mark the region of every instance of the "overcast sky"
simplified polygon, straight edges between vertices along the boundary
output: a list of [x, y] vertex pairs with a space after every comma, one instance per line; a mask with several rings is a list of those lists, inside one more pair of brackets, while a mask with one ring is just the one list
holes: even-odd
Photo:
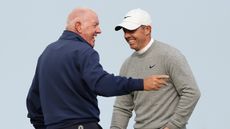
[[[153, 37], [158, 40], [166, 43], [180, 50], [186, 57], [192, 69], [202, 94], [201, 98], [193, 114], [189, 121], [188, 129], [225, 129], [229, 127], [230, 105], [230, 93], [229, 77], [230, 69], [230, 50], [229, 52], [230, 44], [230, 1], [228, 0], [102, 0], [98, 1], [88, 0], [2, 0], [0, 3], [0, 14], [1, 18], [0, 23], [0, 46], [0, 97], [1, 107], [0, 113], [1, 129], [33, 129], [26, 115], [27, 113], [25, 102], [26, 96], [34, 74], [37, 59], [45, 47], [50, 43], [58, 39], [65, 27], [66, 18], [69, 12], [75, 7], [82, 6], [91, 8], [97, 12], [99, 16], [102, 34], [97, 37], [95, 49], [100, 53], [101, 63], [106, 71], [117, 75], [123, 61], [133, 52], [125, 42], [122, 31], [117, 32], [113, 31], [116, 24], [120, 23], [125, 14], [130, 10], [136, 8], [141, 8], [147, 11], [151, 14], [153, 21]], [[108, 129], [110, 124], [114, 98], [108, 98], [98, 97], [99, 101], [101, 124], [104, 129]], [[134, 123], [131, 119], [128, 129], [132, 129]]]

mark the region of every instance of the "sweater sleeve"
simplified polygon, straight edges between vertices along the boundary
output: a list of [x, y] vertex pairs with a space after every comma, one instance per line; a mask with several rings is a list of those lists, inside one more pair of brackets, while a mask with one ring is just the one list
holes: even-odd
[[173, 115], [170, 120], [170, 121], [165, 125], [171, 129], [180, 129], [184, 127], [187, 123], [187, 122], [191, 115], [198, 101], [200, 96], [200, 92], [197, 85], [192, 72], [184, 56], [179, 52], [173, 52], [173, 56], [172, 56], [166, 59], [167, 63], [166, 64], [166, 68], [168, 68], [169, 74], [178, 93], [180, 97], [179, 103], [178, 104], [175, 110]]
[[32, 82], [31, 87], [28, 94], [26, 101], [28, 113], [27, 117], [30, 118], [30, 121], [33, 125], [35, 129], [45, 129], [44, 120], [44, 118], [41, 106], [40, 99], [39, 89], [38, 76], [38, 68], [36, 68], [36, 70], [34, 78]]
[[[131, 92], [130, 94], [116, 97], [116, 99], [113, 107], [113, 111], [111, 123], [110, 129], [126, 129], [128, 125], [129, 121], [129, 120], [132, 116], [132, 112], [134, 107], [133, 99], [133, 95]], [[125, 76], [126, 71], [127, 61], [122, 65], [122, 66], [120, 70], [120, 74], [121, 76]]]
[[116, 97], [115, 103], [113, 108], [113, 112], [111, 124], [110, 129], [126, 129], [128, 125], [129, 121], [129, 119], [132, 117], [132, 113], [134, 106], [132, 93], [130, 94]]
[[99, 56], [97, 52], [95, 50], [91, 49], [86, 49], [85, 51], [84, 49], [78, 58], [79, 60], [79, 66], [82, 76], [83, 79], [92, 91], [93, 91], [97, 94], [103, 96], [115, 96], [127, 94], [131, 92], [132, 91], [139, 90], [143, 90], [143, 79], [136, 79], [123, 77], [119, 76], [115, 76], [104, 71], [100, 63], [99, 62]]

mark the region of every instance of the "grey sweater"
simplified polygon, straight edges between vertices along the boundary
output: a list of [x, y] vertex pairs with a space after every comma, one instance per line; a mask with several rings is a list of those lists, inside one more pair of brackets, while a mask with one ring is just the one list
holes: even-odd
[[170, 129], [186, 129], [186, 124], [193, 111], [196, 104], [200, 96], [200, 92], [194, 79], [193, 74], [184, 56], [176, 49], [168, 45], [155, 40], [151, 47], [147, 51], [142, 54], [138, 54], [135, 52], [126, 60], [122, 66], [120, 71], [120, 75], [128, 77], [141, 78], [151, 75], [168, 74], [170, 78], [168, 85], [164, 87], [157, 91], [137, 91], [130, 93], [132, 94], [117, 97], [114, 106], [113, 115], [111, 125], [111, 129], [126, 129], [128, 124], [129, 119], [132, 115], [132, 111], [134, 110], [136, 115], [134, 129], [160, 129], [166, 126]]

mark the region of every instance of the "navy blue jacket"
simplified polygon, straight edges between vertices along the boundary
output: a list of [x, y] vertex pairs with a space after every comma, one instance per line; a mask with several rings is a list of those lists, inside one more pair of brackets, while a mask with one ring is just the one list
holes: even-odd
[[65, 30], [59, 40], [47, 46], [47, 47], [39, 58], [38, 61], [34, 78], [27, 97], [27, 102], [28, 116], [35, 128], [54, 129], [60, 128], [83, 122], [99, 122], [99, 111], [97, 99], [97, 95], [106, 96], [114, 96], [127, 94], [135, 90], [143, 90], [143, 79], [135, 79], [115, 76], [104, 71], [99, 62], [99, 55], [82, 37], [70, 31]]

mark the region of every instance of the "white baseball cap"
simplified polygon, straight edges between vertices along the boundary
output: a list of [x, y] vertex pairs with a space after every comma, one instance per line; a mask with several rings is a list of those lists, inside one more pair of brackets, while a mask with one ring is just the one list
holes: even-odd
[[138, 9], [134, 9], [128, 12], [125, 16], [122, 22], [123, 23], [121, 23], [115, 27], [116, 32], [117, 31], [121, 29], [122, 28], [124, 28], [130, 30], [134, 30], [141, 26], [142, 25], [151, 25], [151, 18], [149, 14], [145, 11], [139, 8]]

